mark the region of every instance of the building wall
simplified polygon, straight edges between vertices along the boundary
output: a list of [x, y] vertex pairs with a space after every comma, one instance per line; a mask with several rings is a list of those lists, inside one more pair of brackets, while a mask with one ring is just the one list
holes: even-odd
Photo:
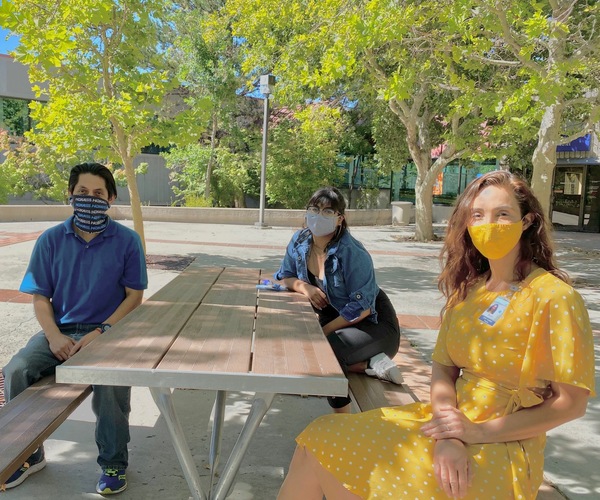
[[[142, 204], [147, 205], [169, 206], [175, 204], [175, 196], [171, 188], [171, 183], [169, 177], [170, 171], [166, 166], [166, 162], [162, 156], [154, 154], [140, 154], [135, 157], [134, 162], [135, 168], [142, 163], [147, 163], [147, 172], [136, 176], [139, 193]], [[126, 205], [130, 204], [130, 196], [127, 186], [117, 186], [117, 196], [116, 205]]]
[[[27, 67], [15, 61], [9, 55], [0, 54], [0, 97], [7, 97], [31, 100], [36, 99], [36, 97], [31, 89], [31, 83], [29, 79], [28, 71]], [[45, 100], [43, 98], [39, 100]]]

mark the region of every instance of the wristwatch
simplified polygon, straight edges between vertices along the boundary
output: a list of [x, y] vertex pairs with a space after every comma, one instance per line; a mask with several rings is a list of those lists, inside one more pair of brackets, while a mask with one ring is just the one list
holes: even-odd
[[104, 323], [100, 325], [99, 329], [101, 333], [105, 333], [106, 331], [112, 327], [112, 325], [107, 323]]

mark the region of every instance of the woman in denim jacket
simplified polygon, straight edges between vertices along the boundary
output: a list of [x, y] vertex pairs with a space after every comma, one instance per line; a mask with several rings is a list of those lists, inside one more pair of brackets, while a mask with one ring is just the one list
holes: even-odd
[[[395, 311], [388, 297], [377, 285], [371, 257], [362, 244], [349, 233], [344, 215], [345, 201], [340, 191], [332, 187], [324, 187], [315, 192], [307, 205], [306, 227], [295, 233], [288, 246], [280, 268], [275, 274], [275, 278], [282, 281], [288, 289], [301, 293], [308, 297], [319, 318], [323, 330], [343, 369], [347, 371], [365, 373], [399, 384], [403, 382], [400, 371], [391, 359], [399, 350], [400, 330]], [[331, 397], [327, 400], [336, 413], [350, 412], [350, 398]]]

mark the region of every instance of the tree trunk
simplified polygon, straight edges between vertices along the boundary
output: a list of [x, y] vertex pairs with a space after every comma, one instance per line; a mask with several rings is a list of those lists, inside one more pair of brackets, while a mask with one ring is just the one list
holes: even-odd
[[[567, 22], [572, 10], [574, 3], [567, 1], [558, 1], [553, 4], [552, 17], [552, 29], [547, 41], [548, 51], [546, 66], [551, 79], [552, 87], [558, 91], [552, 96], [552, 100], [546, 103], [538, 134], [538, 143], [533, 153], [532, 160], [533, 169], [531, 186], [534, 193], [539, 200], [549, 223], [551, 220], [552, 188], [554, 170], [556, 166], [556, 148], [559, 142], [565, 103], [564, 88], [559, 75], [558, 66], [564, 63], [567, 57], [566, 48], [567, 31], [563, 28], [562, 23]], [[555, 20], [561, 19], [560, 23]]]
[[415, 187], [415, 240], [424, 242], [433, 240], [435, 236], [433, 230], [433, 188], [438, 175], [449, 162], [447, 159], [439, 158], [433, 163], [426, 156], [424, 151], [420, 156], [420, 165], [417, 163], [417, 177]]
[[216, 147], [216, 137], [218, 122], [217, 111], [213, 111], [212, 122], [211, 140], [210, 151], [210, 156], [209, 161], [207, 166], [206, 177], [206, 182], [205, 186], [204, 197], [206, 200], [210, 199], [211, 180], [212, 172], [214, 166], [216, 155], [215, 151]]
[[113, 131], [116, 141], [117, 151], [124, 166], [128, 189], [130, 197], [130, 204], [132, 211], [132, 216], [134, 225], [134, 229], [140, 237], [144, 252], [146, 252], [145, 237], [141, 204], [133, 162], [133, 157], [130, 153], [130, 146], [125, 133], [117, 120], [110, 120], [113, 127]]
[[133, 162], [133, 158], [127, 157], [128, 158], [123, 158], [129, 194], [130, 194], [130, 203], [131, 205], [134, 229], [138, 234], [140, 236], [144, 251], [146, 253], [145, 237], [141, 204]]
[[427, 176], [423, 176], [420, 168], [417, 168], [417, 177], [415, 187], [415, 240], [421, 242], [430, 241], [434, 238], [432, 217], [433, 197], [433, 184], [427, 181]]
[[549, 222], [551, 218], [552, 189], [553, 177], [557, 157], [556, 150], [560, 136], [559, 131], [562, 120], [563, 108], [562, 104], [556, 104], [546, 107], [541, 122], [538, 135], [538, 143], [534, 151], [532, 159], [533, 170], [531, 187], [534, 193], [540, 202]]

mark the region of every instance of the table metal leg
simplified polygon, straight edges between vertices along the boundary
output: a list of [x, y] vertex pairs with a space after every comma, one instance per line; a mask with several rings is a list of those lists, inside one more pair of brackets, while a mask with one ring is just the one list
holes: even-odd
[[213, 409], [213, 419], [209, 455], [209, 464], [211, 472], [210, 483], [209, 498], [212, 490], [219, 462], [221, 445], [221, 437], [223, 424], [224, 420], [226, 399], [227, 391], [217, 391]]
[[251, 439], [271, 405], [276, 394], [267, 393], [255, 395], [250, 412], [243, 427], [225, 466], [220, 480], [215, 490], [211, 495], [211, 500], [225, 500], [241, 464], [243, 458], [251, 440]]
[[194, 499], [201, 500], [206, 500], [207, 498], [201, 487], [198, 472], [181, 426], [174, 407], [171, 390], [164, 388], [157, 388], [151, 387], [150, 389], [152, 396], [167, 424], [177, 456], [181, 465], [187, 482]]

